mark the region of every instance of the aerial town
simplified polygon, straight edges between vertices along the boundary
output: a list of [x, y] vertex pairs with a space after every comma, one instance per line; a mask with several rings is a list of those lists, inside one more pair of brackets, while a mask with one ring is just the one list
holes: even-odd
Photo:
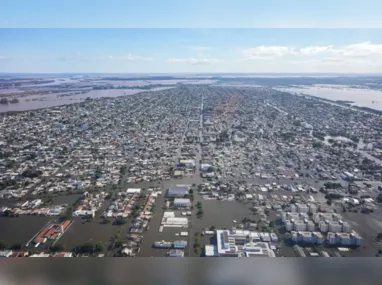
[[[3, 108], [0, 115], [0, 257], [369, 257], [382, 257], [382, 115], [380, 111], [337, 100], [330, 100], [304, 94], [304, 88], [311, 83], [301, 79], [228, 78], [216, 76], [202, 78], [161, 77], [143, 78], [99, 78], [78, 76], [69, 78], [35, 78], [31, 88], [31, 79], [0, 79], [0, 88]], [[55, 103], [44, 105], [50, 95], [56, 98]], [[292, 85], [301, 87], [299, 92], [286, 90]], [[21, 107], [29, 104], [33, 105], [30, 109]], [[119, 91], [110, 96], [104, 94]]]

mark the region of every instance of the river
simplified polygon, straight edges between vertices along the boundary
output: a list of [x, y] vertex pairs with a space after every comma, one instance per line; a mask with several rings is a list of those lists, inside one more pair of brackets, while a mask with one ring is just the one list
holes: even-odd
[[[86, 98], [90, 98], [94, 99], [103, 97], [112, 98], [136, 94], [142, 92], [153, 91], [157, 91], [171, 88], [173, 87], [159, 87], [148, 90], [134, 89], [121, 89], [99, 90], [91, 90], [85, 93], [74, 95], [65, 95], [65, 93], [55, 94], [39, 95], [27, 96], [18, 98], [20, 103], [8, 104], [0, 104], [0, 113], [4, 112], [17, 111], [23, 111], [39, 109], [59, 106], [83, 102]], [[73, 91], [67, 93], [75, 93]]]
[[274, 88], [282, 91], [303, 94], [314, 96], [321, 98], [335, 101], [339, 100], [344, 101], [351, 101], [353, 106], [366, 107], [378, 110], [382, 110], [382, 91], [366, 89], [358, 88], [351, 88], [348, 86], [317, 85], [316, 85], [314, 86], [302, 86], [294, 88]]

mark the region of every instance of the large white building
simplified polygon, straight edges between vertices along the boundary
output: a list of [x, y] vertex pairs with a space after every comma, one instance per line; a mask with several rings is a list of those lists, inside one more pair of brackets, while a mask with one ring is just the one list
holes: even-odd
[[[255, 232], [252, 232], [244, 230], [216, 230], [217, 242], [217, 252], [218, 256], [225, 257], [259, 257], [263, 256], [268, 257], [276, 257], [272, 249], [270, 249], [268, 242], [263, 242], [257, 241], [259, 238], [259, 234]], [[262, 232], [260, 235], [263, 240], [263, 238], [271, 240], [271, 235], [262, 235]]]
[[329, 231], [329, 222], [327, 221], [320, 221], [319, 224], [319, 228], [322, 233], [325, 233]]
[[316, 212], [317, 214], [317, 206], [313, 204], [308, 204], [309, 209], [309, 213], [315, 214]]
[[360, 246], [362, 242], [362, 238], [358, 234], [354, 232], [350, 233], [337, 233], [329, 232], [327, 236], [328, 243], [332, 245], [352, 246]]
[[191, 206], [191, 202], [190, 199], [184, 198], [175, 198], [173, 203], [174, 207], [189, 207]]
[[313, 220], [317, 225], [320, 221], [324, 221], [326, 220], [330, 222], [333, 221], [337, 221], [337, 222], [341, 220], [341, 218], [338, 214], [332, 213], [316, 213], [314, 214], [313, 215]]
[[308, 220], [309, 218], [308, 214], [306, 213], [297, 213], [283, 212], [281, 215], [281, 219], [283, 223], [284, 223], [289, 220], [289, 221], [293, 220], [297, 221], [298, 220], [302, 221], [304, 220]]
[[306, 227], [307, 231], [312, 231], [312, 233], [315, 229], [315, 223], [314, 225], [313, 221], [307, 221], [306, 223]]
[[297, 209], [298, 213], [308, 213], [309, 211], [309, 207], [305, 204], [297, 204]]
[[342, 224], [341, 224], [338, 222], [329, 222], [329, 232], [341, 232], [342, 230]]
[[291, 234], [291, 238], [293, 242], [298, 243], [318, 244], [322, 244], [324, 242], [324, 238], [322, 234], [318, 232], [302, 231], [296, 232], [298, 231], [292, 231]]
[[306, 225], [305, 221], [294, 221], [293, 230], [296, 231], [305, 231], [306, 229]]

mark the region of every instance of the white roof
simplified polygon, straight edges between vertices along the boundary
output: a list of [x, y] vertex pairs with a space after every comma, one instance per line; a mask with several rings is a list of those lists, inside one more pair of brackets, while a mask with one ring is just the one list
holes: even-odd
[[141, 189], [139, 188], [128, 188], [126, 192], [127, 194], [140, 193], [141, 191]]

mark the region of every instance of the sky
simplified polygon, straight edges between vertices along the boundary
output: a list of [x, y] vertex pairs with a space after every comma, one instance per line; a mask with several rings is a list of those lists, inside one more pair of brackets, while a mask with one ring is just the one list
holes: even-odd
[[72, 0], [58, 1], [36, 0], [2, 0], [0, 12], [0, 72], [41, 73], [199, 73], [252, 73], [382, 73], [382, 18], [379, 13], [382, 9], [382, 1], [368, 0], [322, 0], [318, 1], [298, 0], [281, 1], [271, 0], [264, 1], [244, 0], [186, 0], [140, 1], [118, 0], [106, 1]]

